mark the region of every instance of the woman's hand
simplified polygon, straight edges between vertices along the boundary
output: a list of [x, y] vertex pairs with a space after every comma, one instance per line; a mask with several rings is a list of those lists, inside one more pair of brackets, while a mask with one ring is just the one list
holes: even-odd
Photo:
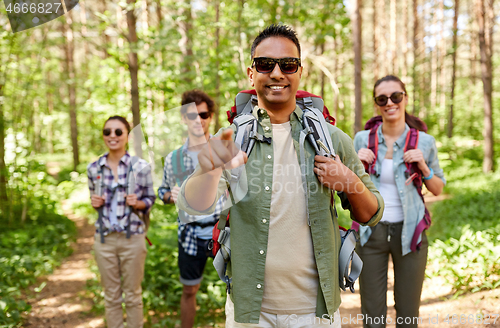
[[97, 209], [104, 205], [105, 201], [105, 197], [104, 196], [92, 195], [91, 198], [91, 205], [96, 209]]
[[374, 161], [375, 157], [375, 155], [372, 150], [371, 150], [367, 148], [360, 148], [358, 152], [358, 156], [361, 161], [365, 163], [370, 164]]
[[137, 209], [138, 205], [139, 205], [139, 201], [137, 199], [137, 195], [135, 194], [130, 194], [126, 196], [126, 204], [129, 206], [134, 207], [132, 208]]
[[413, 149], [406, 151], [403, 156], [403, 158], [404, 162], [409, 163], [413, 163], [417, 162], [418, 163], [418, 167], [422, 172], [423, 175], [427, 177], [430, 172], [430, 171], [425, 161], [425, 159], [421, 150], [419, 149]]

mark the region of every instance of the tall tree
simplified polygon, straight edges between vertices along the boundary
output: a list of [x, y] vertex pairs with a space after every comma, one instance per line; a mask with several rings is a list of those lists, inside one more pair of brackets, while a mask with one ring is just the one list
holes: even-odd
[[[4, 214], [3, 212], [6, 207], [5, 205], [8, 203], [7, 194], [7, 170], [5, 160], [5, 146], [4, 142], [5, 138], [5, 123], [4, 114], [3, 97], [4, 93], [3, 93], [5, 82], [5, 77], [4, 72], [0, 71], [0, 206], [0, 214]], [[2, 65], [8, 61], [0, 64]]]
[[[136, 22], [137, 20], [135, 12], [135, 6], [136, 0], [127, 0], [127, 15], [126, 13], [128, 32], [129, 51], [128, 58], [128, 67], [131, 79], [131, 94], [132, 106], [131, 108], [133, 116], [133, 127], [140, 126], [140, 108], [139, 95], [138, 76], [139, 66], [137, 50], [138, 45], [137, 44], [138, 39], [136, 29]], [[134, 138], [134, 149], [137, 156], [142, 157], [141, 141], [137, 138]]]
[[459, 0], [455, 0], [454, 8], [453, 29], [452, 52], [452, 66], [451, 87], [450, 106], [448, 118], [448, 125], [447, 134], [448, 138], [451, 138], [453, 134], [453, 119], [455, 87], [456, 73], [456, 54], [458, 45], [457, 41], [458, 29], [459, 2]]
[[193, 17], [192, 19], [191, 0], [186, 0], [181, 3], [181, 13], [180, 11], [181, 20], [179, 24], [179, 32], [181, 36], [181, 40], [179, 42], [179, 46], [183, 57], [182, 68], [182, 79], [185, 84], [182, 91], [189, 89], [192, 81], [191, 72], [191, 68], [193, 64], [193, 39], [192, 35], [193, 31], [192, 23]]
[[373, 10], [372, 22], [373, 28], [372, 30], [373, 34], [373, 69], [374, 81], [376, 81], [379, 77], [379, 62], [378, 58], [379, 36], [379, 28], [378, 17], [377, 12], [380, 5], [380, 0], [373, 0], [372, 4], [373, 4], [372, 10]]
[[407, 43], [408, 45], [408, 0], [403, 0], [402, 3], [402, 31], [401, 36], [402, 40], [401, 44], [402, 54], [402, 67], [401, 74], [404, 82], [408, 81], [407, 80], [408, 70], [407, 64], [408, 48]]
[[219, 115], [220, 111], [220, 77], [219, 73], [220, 69], [220, 26], [219, 27], [220, 21], [220, 0], [215, 0], [215, 11], [216, 15], [215, 20], [215, 54], [216, 58], [215, 65], [216, 66], [215, 73], [215, 104], [216, 102], [215, 111], [215, 131], [218, 131], [221, 127]]
[[390, 70], [391, 74], [398, 75], [398, 65], [397, 46], [398, 48], [397, 41], [397, 33], [396, 29], [397, 25], [397, 20], [396, 16], [398, 16], [397, 9], [396, 0], [390, 0]]
[[354, 132], [356, 133], [362, 129], [362, 58], [362, 27], [361, 12], [362, 0], [355, 0], [354, 5], [353, 17], [352, 22], [353, 37], [354, 59], [354, 85], [355, 93], [354, 91], [355, 103], [355, 113]]
[[417, 72], [419, 60], [419, 25], [418, 4], [418, 0], [413, 0], [413, 59], [412, 82], [413, 86], [413, 115], [417, 114], [417, 86], [419, 85], [418, 80]]
[[73, 21], [72, 16], [72, 11], [70, 11], [64, 16], [65, 18], [62, 24], [62, 29], [64, 37], [65, 67], [67, 81], [66, 82], [68, 90], [70, 123], [72, 148], [73, 152], [73, 169], [76, 171], [79, 162], [78, 130], [76, 107], [76, 78], [74, 60], [74, 36], [72, 28]]
[[483, 172], [486, 173], [494, 170], [493, 127], [492, 102], [492, 80], [493, 76], [492, 63], [492, 50], [493, 48], [492, 41], [494, 20], [490, 17], [494, 14], [493, 5], [494, 0], [475, 0], [476, 10], [476, 16], [478, 23], [479, 31], [478, 35], [479, 37], [481, 64], [481, 73], [483, 85], [484, 99], [484, 125], [483, 129], [484, 147]]

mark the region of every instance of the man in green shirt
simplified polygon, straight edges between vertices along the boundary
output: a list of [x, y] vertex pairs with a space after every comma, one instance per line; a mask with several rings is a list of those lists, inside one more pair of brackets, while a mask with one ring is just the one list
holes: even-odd
[[[226, 190], [225, 174], [221, 171], [245, 164], [246, 184], [249, 192], [230, 208], [231, 256], [227, 271], [232, 280], [226, 307], [227, 327], [275, 327], [286, 322], [293, 327], [303, 325], [310, 327], [329, 325], [340, 328], [340, 316], [338, 310], [340, 303], [338, 256], [341, 243], [336, 214], [330, 202], [331, 191], [335, 190], [341, 199], [343, 208], [351, 210], [351, 218], [361, 224], [375, 225], [381, 218], [383, 211], [383, 200], [371, 181], [355, 151], [350, 137], [334, 126], [328, 126], [336, 156], [332, 158], [316, 156], [310, 144], [305, 144], [305, 162], [299, 165], [299, 138], [302, 128], [302, 110], [297, 106], [295, 97], [299, 86], [302, 70], [300, 63], [300, 46], [294, 31], [286, 25], [271, 25], [258, 35], [252, 46], [252, 65], [247, 71], [251, 85], [257, 90], [258, 106], [252, 111], [259, 123], [258, 130], [270, 143], [257, 141], [249, 157], [235, 146], [233, 140], [235, 126], [220, 131], [198, 154], [199, 168], [182, 186], [178, 205], [189, 213], [197, 215], [213, 211], [216, 201]], [[302, 186], [301, 173], [305, 174], [307, 190]]]

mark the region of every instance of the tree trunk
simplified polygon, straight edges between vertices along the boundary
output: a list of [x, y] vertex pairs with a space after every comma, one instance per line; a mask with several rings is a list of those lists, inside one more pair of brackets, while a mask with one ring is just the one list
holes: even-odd
[[418, 4], [418, 0], [413, 0], [413, 17], [414, 21], [413, 28], [413, 69], [412, 73], [413, 79], [412, 77], [413, 91], [413, 115], [416, 115], [418, 111], [417, 106], [417, 87], [419, 84], [418, 79], [417, 72], [419, 61], [419, 27]]
[[403, 14], [402, 17], [403, 17], [402, 24], [402, 43], [401, 41], [402, 47], [402, 66], [401, 73], [403, 82], [408, 82], [407, 76], [408, 76], [407, 58], [408, 50], [408, 45], [407, 47], [408, 41], [408, 0], [403, 0], [402, 9]]
[[221, 128], [221, 126], [219, 115], [220, 111], [220, 77], [219, 73], [220, 67], [220, 28], [219, 24], [220, 18], [220, 0], [215, 0], [215, 9], [216, 13], [215, 22], [215, 48], [216, 58], [215, 67], [216, 65], [215, 74], [215, 115], [214, 113], [215, 119], [215, 133]]
[[441, 27], [440, 30], [439, 53], [440, 75], [439, 79], [440, 85], [440, 97], [439, 104], [440, 108], [445, 109], [446, 107], [446, 87], [447, 83], [446, 78], [447, 77], [446, 70], [446, 53], [447, 51], [446, 40], [443, 32], [446, 28], [445, 24], [444, 15], [444, 0], [440, 0], [439, 7], [439, 18]]
[[391, 74], [395, 75], [399, 75], [398, 72], [397, 41], [396, 28], [396, 23], [397, 21], [396, 16], [398, 15], [397, 10], [396, 0], [390, 0], [390, 66], [390, 70]]
[[493, 13], [493, 0], [476, 0], [476, 13], [479, 29], [479, 38], [481, 61], [481, 73], [483, 85], [484, 99], [484, 128], [483, 132], [484, 142], [484, 148], [483, 171], [485, 173], [490, 172], [494, 170], [493, 129], [492, 104], [492, 43], [493, 22], [489, 22], [489, 17], [485, 11], [485, 7]]
[[[138, 40], [136, 30], [136, 15], [134, 10], [135, 6], [135, 0], [127, 0], [128, 8], [127, 15], [126, 13], [128, 32], [128, 40], [130, 49], [128, 57], [129, 57], [128, 67], [131, 78], [131, 95], [132, 105], [131, 109], [133, 116], [133, 127], [140, 126], [140, 107], [139, 98], [138, 75], [139, 65], [137, 51], [137, 42]], [[141, 139], [140, 141], [139, 138], [134, 138], [134, 149], [137, 156], [142, 157]]]
[[372, 18], [373, 30], [372, 29], [373, 35], [373, 53], [374, 57], [373, 64], [373, 79], [374, 81], [378, 80], [379, 76], [379, 68], [378, 51], [379, 43], [378, 45], [379, 30], [378, 17], [377, 12], [380, 5], [379, 0], [373, 0], [373, 14]]
[[5, 81], [4, 74], [0, 75], [0, 206], [0, 214], [4, 215], [4, 211], [8, 202], [7, 191], [7, 168], [5, 162], [5, 146], [4, 142], [5, 138], [5, 123], [4, 119], [3, 98], [3, 89]]
[[[104, 44], [103, 47], [104, 49], [102, 53], [103, 58], [108, 58], [109, 56], [108, 52], [106, 50], [110, 41], [109, 38], [109, 36], [104, 31], [102, 36]], [[106, 0], [101, 0], [101, 7], [102, 13], [106, 13], [105, 12], [107, 9]], [[118, 5], [117, 7], [119, 7]]]
[[72, 11], [69, 11], [66, 15], [62, 25], [64, 38], [65, 62], [69, 103], [69, 111], [71, 134], [71, 138], [73, 153], [73, 168], [76, 172], [77, 167], [79, 164], [78, 130], [76, 107], [76, 77], [74, 63], [74, 38], [72, 28]]
[[[431, 56], [431, 89], [430, 106], [431, 110], [435, 109], [437, 102], [437, 88], [438, 82], [437, 84], [438, 74], [438, 42], [436, 42], [433, 48]], [[434, 11], [433, 16], [433, 20], [432, 25], [437, 27], [439, 15], [437, 11]], [[438, 32], [434, 31], [432, 35], [435, 40], [437, 38]]]
[[452, 66], [451, 89], [451, 96], [450, 103], [451, 101], [450, 108], [448, 118], [448, 128], [447, 135], [450, 139], [453, 135], [453, 121], [454, 99], [455, 88], [456, 72], [456, 55], [458, 44], [457, 46], [457, 42], [458, 24], [457, 26], [459, 11], [459, 0], [455, 0], [454, 10], [453, 29], [452, 53]]
[[183, 86], [182, 90], [188, 90], [190, 87], [192, 81], [191, 70], [193, 63], [192, 35], [192, 21], [191, 0], [186, 0], [181, 6], [181, 16], [185, 17], [181, 21], [179, 25], [179, 32], [181, 35], [181, 39], [179, 45], [183, 57], [182, 70], [181, 69], [182, 76], [181, 80], [187, 85]]
[[352, 23], [353, 25], [352, 32], [353, 30], [354, 60], [354, 84], [355, 90], [354, 94], [355, 98], [355, 111], [354, 130], [354, 134], [363, 129], [362, 128], [362, 58], [362, 29], [361, 12], [362, 0], [356, 0], [354, 3], [354, 7]]

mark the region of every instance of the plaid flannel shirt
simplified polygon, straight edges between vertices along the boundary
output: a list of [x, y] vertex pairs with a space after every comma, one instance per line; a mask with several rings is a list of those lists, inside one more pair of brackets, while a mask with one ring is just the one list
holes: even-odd
[[[128, 168], [131, 161], [131, 156], [127, 152], [120, 160], [117, 171], [118, 177], [116, 190], [112, 190], [112, 183], [114, 179], [113, 173], [107, 162], [107, 153], [94, 162], [88, 165], [87, 170], [89, 191], [92, 196], [98, 184], [102, 183], [101, 193], [105, 198], [105, 203], [103, 209], [103, 222], [104, 236], [112, 232], [124, 232], [127, 226], [127, 218], [130, 211], [130, 207], [126, 205], [125, 198], [127, 194], [127, 178]], [[147, 212], [154, 203], [156, 198], [154, 191], [150, 165], [146, 161], [139, 159], [134, 165], [133, 172], [136, 174], [134, 192], [137, 196], [137, 199], [143, 201], [147, 207], [142, 212]], [[132, 234], [139, 234], [144, 233], [144, 224], [136, 214], [132, 213], [130, 219], [130, 230]], [[118, 201], [117, 204], [116, 217], [119, 224], [111, 226], [109, 215], [111, 208], [111, 203], [114, 192], [116, 192]], [[99, 222], [95, 223], [97, 234], [99, 231]], [[102, 176], [98, 178], [100, 171], [102, 172]]]
[[[179, 215], [177, 219], [179, 225], [178, 230], [178, 239], [184, 250], [188, 255], [195, 256], [197, 253], [197, 236], [195, 230], [196, 226], [189, 223], [194, 222], [200, 217], [198, 216], [189, 215], [183, 211], [182, 214], [184, 218], [183, 222], [181, 221]], [[171, 192], [171, 190], [177, 183], [174, 175], [172, 162], [173, 160], [173, 151], [166, 156], [164, 164], [162, 183], [158, 190], [158, 196], [165, 203], [164, 198], [165, 192]], [[186, 171], [193, 170], [195, 169], [192, 159], [187, 153], [189, 138], [182, 147], [182, 157]], [[224, 197], [221, 197], [217, 202], [213, 216], [213, 223], [215, 224], [219, 218], [224, 202]]]

